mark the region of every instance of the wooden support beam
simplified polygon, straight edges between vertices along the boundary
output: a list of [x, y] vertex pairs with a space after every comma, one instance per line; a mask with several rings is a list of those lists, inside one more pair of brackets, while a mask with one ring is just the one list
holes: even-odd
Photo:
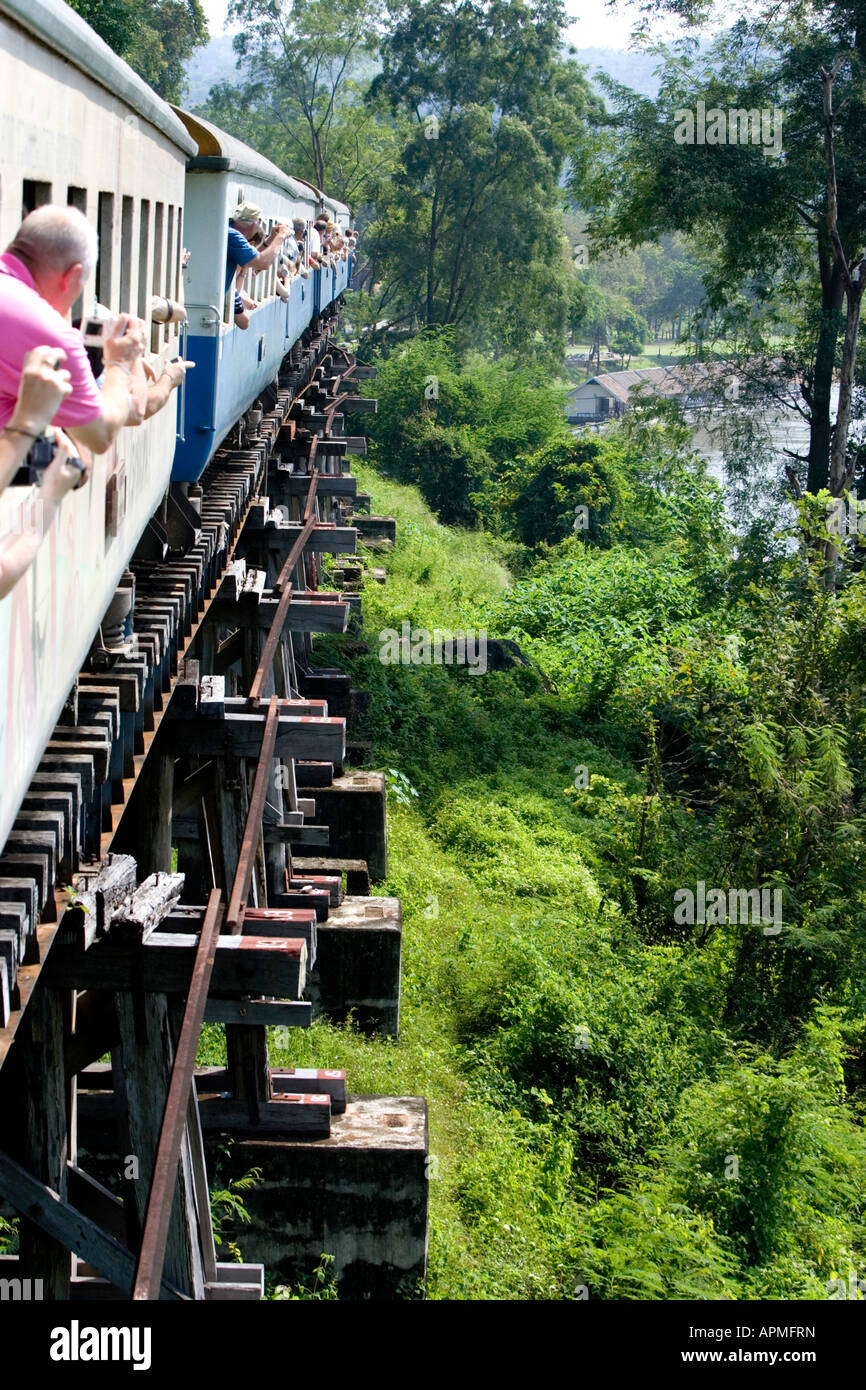
[[[230, 754], [238, 758], [258, 758], [265, 724], [265, 712], [234, 714], [227, 712], [224, 719], [204, 719], [176, 721], [167, 718], [163, 724], [166, 751], [206, 758], [218, 758]], [[287, 716], [280, 713], [273, 756], [285, 760], [294, 758], [326, 762], [342, 766], [345, 755], [345, 724], [343, 719]]]
[[[350, 474], [319, 474], [318, 495], [322, 497], [332, 497], [336, 496], [354, 498], [357, 492], [357, 479]], [[278, 473], [274, 489], [279, 493], [281, 492], [290, 497], [307, 495], [309, 480], [307, 474], [293, 473]]]
[[[280, 702], [273, 696], [269, 704], [258, 762], [226, 917], [226, 930], [236, 937], [242, 930], [256, 854], [262, 831], [262, 820], [272, 772], [278, 725]], [[259, 1025], [227, 1025], [226, 1032], [228, 1064], [233, 1077], [235, 1095], [248, 1103], [250, 1116], [254, 1117], [259, 1103], [268, 1097], [268, 1055], [266, 1030]]]
[[[51, 989], [103, 989], [122, 991], [137, 988], [148, 992], [184, 995], [188, 988], [198, 937], [174, 932], [154, 932], [142, 946], [115, 946], [109, 939], [95, 943], [87, 952], [57, 947], [51, 954], [42, 971], [45, 982]], [[218, 943], [213, 976], [213, 990], [225, 995], [272, 995], [283, 998], [296, 998], [304, 991], [307, 953], [306, 943], [299, 939], [224, 935]], [[306, 894], [298, 905], [311, 904], [312, 896]]]
[[312, 1022], [312, 1005], [305, 1001], [241, 1000], [223, 1000], [210, 997], [206, 1005], [205, 1020], [209, 1022], [228, 1024], [262, 1025], [268, 1027], [309, 1027]]
[[[128, 1295], [132, 1291], [135, 1274], [135, 1257], [127, 1249], [90, 1219], [29, 1173], [5, 1154], [0, 1153], [0, 1194], [17, 1210], [27, 1212], [28, 1219], [64, 1248], [72, 1251], [94, 1268], [107, 1280]], [[159, 1285], [159, 1298], [178, 1299], [184, 1296], [165, 1280]]]
[[291, 1093], [260, 1104], [255, 1117], [250, 1116], [245, 1106], [237, 1100], [213, 1096], [200, 1097], [199, 1108], [203, 1132], [231, 1132], [237, 1134], [282, 1134], [326, 1137], [330, 1132], [331, 1104], [329, 1095]]
[[[137, 1220], [129, 1230], [129, 1244], [138, 1250], [144, 1230], [170, 1083], [173, 1055], [169, 1001], [164, 994], [135, 989], [116, 992], [115, 999], [121, 1035], [119, 1058], [122, 1069], [121, 1093], [127, 1105], [121, 1120], [121, 1152], [134, 1157], [137, 1167], [133, 1180], [125, 1182], [125, 1205], [130, 1204]], [[165, 1242], [163, 1248], [166, 1279], [192, 1298], [203, 1298], [204, 1273], [200, 1254], [189, 1155], [184, 1153], [184, 1161], [175, 1167], [167, 1200]]]
[[[69, 1097], [63, 1057], [64, 1037], [71, 1012], [71, 1000], [38, 986], [32, 998], [16, 1041], [23, 1091], [22, 1131], [18, 1151], [27, 1171], [43, 1182], [65, 1203], [67, 1195], [67, 1159], [69, 1151], [68, 1114]], [[38, 1221], [25, 1205], [20, 1226], [20, 1256], [23, 1276], [42, 1279], [45, 1295], [49, 1300], [68, 1299], [71, 1264], [68, 1246]]]
[[197, 945], [187, 1000], [171, 1073], [171, 1077], [155, 1161], [132, 1297], [135, 1302], [157, 1297], [166, 1253], [173, 1199], [177, 1187], [178, 1169], [187, 1121], [196, 1051], [216, 955], [222, 916], [221, 892], [214, 890], [211, 894], [205, 919]]
[[68, 1163], [67, 1168], [68, 1197], [71, 1204], [121, 1243], [125, 1241], [126, 1225], [123, 1203], [95, 1179], [74, 1164]]

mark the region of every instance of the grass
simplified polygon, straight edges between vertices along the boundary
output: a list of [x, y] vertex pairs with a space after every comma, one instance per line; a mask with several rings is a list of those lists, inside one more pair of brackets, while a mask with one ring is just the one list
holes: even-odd
[[[568, 1163], [549, 1137], [516, 1111], [502, 1110], [474, 1078], [468, 1035], [485, 1011], [485, 992], [507, 986], [508, 943], [537, 935], [538, 908], [585, 879], [592, 897], [591, 876], [566, 828], [570, 811], [562, 793], [585, 747], [554, 729], [539, 729], [535, 743], [528, 736], [538, 723], [530, 701], [512, 687], [506, 672], [489, 675], [513, 710], [522, 748], [502, 735], [499, 710], [476, 706], [470, 677], [444, 670], [400, 670], [412, 686], [407, 704], [453, 700], [453, 746], [443, 747], [441, 723], [432, 742], [381, 721], [381, 703], [374, 689], [376, 765], [400, 768], [419, 789], [418, 798], [388, 796], [389, 877], [376, 891], [401, 898], [404, 923], [400, 1037], [396, 1040], [368, 1038], [351, 1029], [316, 1021], [309, 1030], [275, 1031], [270, 1040], [272, 1064], [345, 1068], [351, 1092], [425, 1096], [430, 1109], [430, 1269], [428, 1297], [457, 1299], [562, 1297], [568, 1283], [568, 1221], [561, 1216]], [[385, 588], [369, 583], [364, 594], [365, 637], [373, 649], [356, 684], [387, 674], [375, 659], [375, 632], [406, 619], [428, 627], [470, 626], [482, 603], [495, 599], [508, 584], [507, 547], [480, 533], [459, 532], [439, 525], [416, 490], [388, 481], [363, 464], [354, 468], [360, 489], [372, 492], [372, 512], [397, 517], [396, 549], [374, 559], [388, 568]], [[202, 1063], [225, 1062], [222, 1029], [206, 1025], [199, 1056]], [[324, 663], [337, 656], [324, 642], [316, 647]], [[471, 715], [472, 729], [459, 733], [460, 714]], [[547, 837], [533, 838], [540, 821], [548, 825]], [[469, 845], [475, 815], [480, 833]]]
[[[526, 643], [550, 656], [596, 619], [629, 636], [632, 622], [674, 623], [684, 597], [674, 582], [647, 581], [647, 559], [614, 550], [558, 572], [551, 590], [542, 565], [503, 606], [511, 549], [479, 532], [456, 532], [437, 523], [415, 489], [389, 482], [362, 464], [358, 481], [372, 496], [372, 511], [397, 518], [397, 547], [370, 559], [387, 567], [387, 584], [367, 583], [363, 602], [366, 652], [333, 637], [316, 643], [317, 660], [349, 669], [354, 686], [371, 692], [369, 727], [375, 765], [388, 770], [389, 877], [376, 891], [402, 899], [403, 965], [400, 1038], [371, 1038], [318, 1020], [309, 1030], [274, 1030], [270, 1040], [273, 1064], [344, 1068], [352, 1092], [425, 1096], [429, 1107], [430, 1166], [429, 1298], [466, 1300], [592, 1297], [650, 1299], [819, 1297], [829, 1270], [841, 1268], [861, 1239], [860, 1204], [839, 1153], [861, 1182], [866, 1151], [825, 1070], [803, 1057], [754, 1056], [724, 1031], [725, 1007], [738, 938], [721, 930], [699, 949], [659, 931], [650, 909], [654, 880], [676, 860], [675, 882], [689, 882], [706, 833], [686, 816], [665, 818], [623, 743], [627, 722], [596, 724], [565, 684], [561, 695], [524, 667], [477, 676], [459, 668], [382, 665], [378, 633], [405, 620], [427, 627], [476, 627], [524, 604], [541, 636]], [[768, 1116], [787, 1105], [807, 1146], [788, 1156], [784, 1184], [791, 1214], [767, 1225], [763, 1175], [778, 1139]], [[756, 1155], [734, 1200], [723, 1169], [729, 1141], [719, 1137], [718, 1106]], [[766, 1258], [744, 1258], [740, 1231], [768, 1226]], [[223, 1032], [204, 1029], [200, 1061], [224, 1062]], [[843, 1047], [827, 1019], [815, 1055]], [[592, 770], [588, 791], [574, 781], [578, 767]], [[802, 1196], [814, 1179], [822, 1184], [819, 1200]], [[821, 1134], [830, 1137], [816, 1164], [811, 1156]]]

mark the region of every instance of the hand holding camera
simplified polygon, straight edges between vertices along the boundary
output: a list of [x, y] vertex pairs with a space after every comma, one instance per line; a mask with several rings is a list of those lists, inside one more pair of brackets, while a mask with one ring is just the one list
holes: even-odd
[[72, 392], [70, 373], [59, 365], [66, 359], [65, 351], [56, 347], [37, 347], [26, 354], [23, 361], [18, 400], [8, 427], [35, 436], [43, 434], [62, 402]]
[[126, 313], [120, 313], [102, 329], [102, 349], [105, 366], [116, 364], [124, 367], [131, 371], [139, 357], [143, 356], [146, 346], [146, 326], [143, 320]]
[[44, 471], [39, 491], [47, 501], [59, 503], [68, 491], [80, 488], [87, 481], [90, 471], [89, 465], [84, 463], [71, 439], [61, 430], [55, 427], [52, 432], [54, 436], [54, 453], [53, 458]]

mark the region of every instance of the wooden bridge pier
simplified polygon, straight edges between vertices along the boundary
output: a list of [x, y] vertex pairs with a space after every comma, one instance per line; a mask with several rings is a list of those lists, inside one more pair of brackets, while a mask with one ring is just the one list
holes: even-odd
[[[209, 1203], [206, 1154], [210, 1134], [281, 1138], [267, 1156], [298, 1201], [305, 1169], [322, 1155], [322, 1232], [343, 1221], [340, 1261], [354, 1269], [352, 1218], [344, 1210], [345, 1165], [327, 1167], [344, 1131], [350, 1152], [384, 1176], [396, 1112], [347, 1099], [343, 1073], [276, 1071], [268, 1063], [267, 1026], [307, 1026], [315, 1006], [339, 1018], [356, 1005], [353, 980], [364, 978], [360, 1012], [390, 991], [395, 1005], [372, 1024], [396, 1032], [399, 995], [399, 903], [343, 896], [342, 865], [369, 891], [367, 865], [334, 850], [333, 826], [320, 819], [318, 794], [344, 777], [349, 689], [335, 672], [319, 679], [343, 703], [339, 715], [308, 688], [313, 635], [346, 631], [357, 598], [321, 589], [321, 554], [354, 554], [356, 530], [342, 515], [358, 491], [343, 462], [360, 445], [337, 434], [361, 369], [320, 335], [296, 354], [238, 449], [218, 453], [206, 476], [198, 521], [183, 498], [175, 506], [189, 543], [182, 559], [165, 557], [173, 513], [148, 530], [123, 582], [134, 595], [134, 644], [109, 669], [82, 673], [0, 861], [0, 1200], [21, 1213], [19, 1256], [0, 1260], [0, 1270], [42, 1279], [46, 1298], [261, 1298], [262, 1265], [226, 1266], [217, 1259]], [[413, 1131], [401, 1163], [415, 1185], [405, 1268], [424, 1272], [416, 1215], [425, 1204], [426, 1128], [407, 1099], [398, 1101]], [[227, 1068], [195, 1075], [196, 1046], [204, 1019], [226, 1026]], [[295, 1257], [288, 1227], [273, 1253], [277, 1268]], [[320, 949], [327, 974], [308, 979]], [[381, 1109], [382, 1144], [368, 1136]], [[318, 1237], [312, 1234], [296, 1255], [306, 1260]], [[262, 1250], [274, 1222], [261, 1218]], [[310, 379], [294, 397], [299, 371]], [[401, 1221], [399, 1202], [387, 1220]]]

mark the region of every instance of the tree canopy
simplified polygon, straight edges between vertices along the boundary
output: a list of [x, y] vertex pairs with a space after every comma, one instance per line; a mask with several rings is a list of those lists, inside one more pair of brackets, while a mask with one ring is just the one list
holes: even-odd
[[208, 41], [209, 35], [206, 18], [200, 0], [70, 0], [71, 7], [166, 100], [180, 103], [183, 98], [185, 64], [196, 48]]

